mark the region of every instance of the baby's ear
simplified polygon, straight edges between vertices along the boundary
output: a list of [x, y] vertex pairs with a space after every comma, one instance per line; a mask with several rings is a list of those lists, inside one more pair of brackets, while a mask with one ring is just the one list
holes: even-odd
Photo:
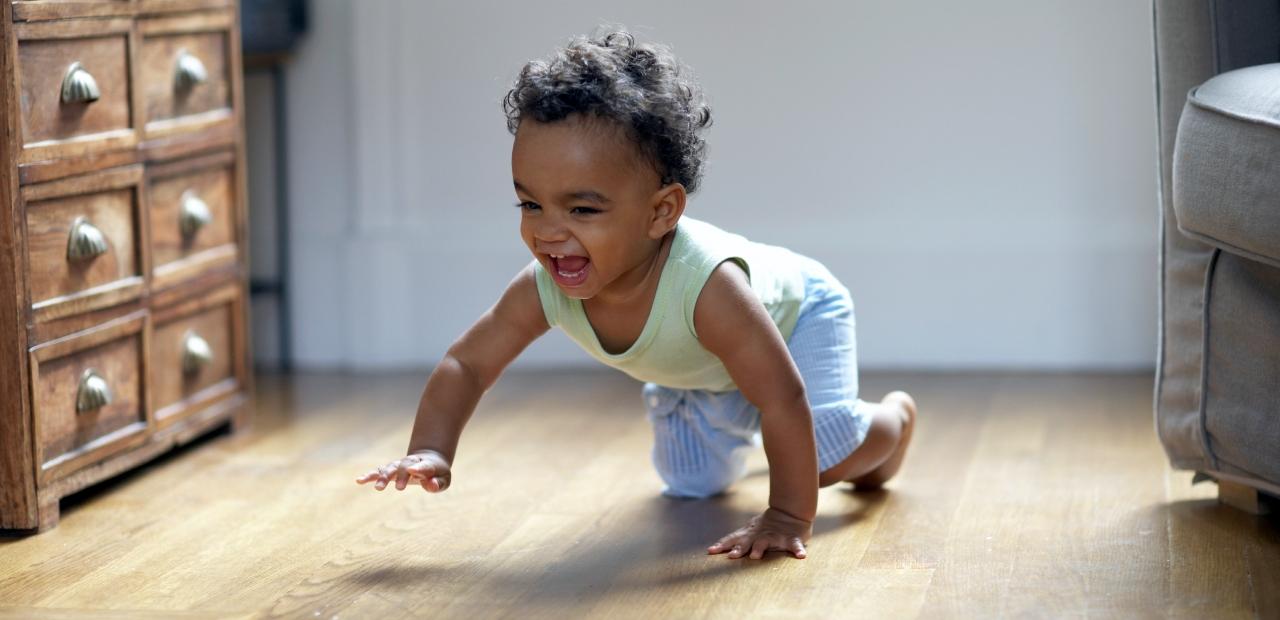
[[686, 194], [684, 186], [680, 183], [672, 183], [661, 187], [654, 196], [652, 203], [653, 207], [653, 215], [649, 232], [650, 237], [654, 239], [660, 239], [669, 232], [674, 229], [685, 208], [686, 202]]

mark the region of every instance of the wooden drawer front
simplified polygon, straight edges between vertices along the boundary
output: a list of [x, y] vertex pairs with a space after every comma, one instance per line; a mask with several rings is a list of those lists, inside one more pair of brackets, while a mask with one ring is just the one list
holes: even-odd
[[37, 321], [64, 316], [116, 304], [140, 296], [143, 285], [143, 231], [140, 225], [142, 166], [130, 167], [23, 188], [26, 216], [29, 283], [33, 307]]
[[233, 6], [233, 0], [136, 0], [139, 13], [151, 14], [188, 11], [204, 9], [211, 9], [224, 8]]
[[148, 198], [153, 266], [153, 285], [157, 288], [164, 288], [196, 275], [216, 268], [234, 265], [236, 261], [236, 221], [234, 169], [234, 153], [226, 153], [154, 167], [148, 171]]
[[31, 351], [33, 414], [37, 431], [39, 459], [42, 464], [42, 480], [53, 480], [142, 440], [147, 426], [143, 363], [146, 347], [145, 323], [148, 319], [144, 310], [86, 332], [35, 347]]
[[[18, 78], [21, 96], [23, 150], [20, 164], [132, 147], [138, 143], [132, 113], [129, 51], [130, 45], [130, 19], [110, 19], [26, 23], [15, 26], [18, 36]], [[75, 63], [79, 63], [80, 71], [70, 71]]]
[[236, 287], [226, 287], [208, 296], [157, 314], [151, 371], [155, 397], [157, 426], [162, 427], [173, 419], [202, 407], [233, 393], [238, 389], [237, 371], [240, 352], [239, 327], [240, 297]]
[[168, 18], [140, 20], [142, 35], [140, 67], [143, 97], [145, 101], [145, 138], [150, 139], [184, 132], [197, 131], [232, 122], [232, 97], [230, 73], [231, 16], [227, 12]]
[[134, 14], [133, 0], [14, 0], [12, 4], [13, 18], [17, 21], [28, 21], [85, 17], [124, 16]]

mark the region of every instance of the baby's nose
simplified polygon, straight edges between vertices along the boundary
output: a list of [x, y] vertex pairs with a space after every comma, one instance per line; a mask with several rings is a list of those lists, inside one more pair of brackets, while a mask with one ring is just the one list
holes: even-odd
[[539, 241], [546, 243], [557, 243], [565, 241], [569, 239], [569, 232], [567, 227], [555, 221], [540, 222], [534, 230], [534, 237]]

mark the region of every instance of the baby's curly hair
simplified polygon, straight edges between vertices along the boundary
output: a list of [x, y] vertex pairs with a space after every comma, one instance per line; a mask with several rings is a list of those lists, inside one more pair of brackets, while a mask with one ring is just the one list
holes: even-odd
[[665, 45], [638, 42], [623, 28], [593, 37], [577, 36], [547, 59], [533, 60], [526, 64], [503, 102], [509, 130], [514, 136], [522, 119], [528, 116], [540, 122], [554, 122], [576, 113], [612, 120], [626, 128], [628, 136], [654, 165], [664, 184], [680, 182], [690, 194], [699, 186], [707, 146], [699, 132], [711, 124], [711, 110], [687, 66], [682, 65]]

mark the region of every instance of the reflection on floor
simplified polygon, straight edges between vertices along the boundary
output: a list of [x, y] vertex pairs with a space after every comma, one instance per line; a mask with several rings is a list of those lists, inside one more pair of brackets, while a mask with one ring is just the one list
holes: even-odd
[[1256, 518], [1216, 504], [1213, 484], [1191, 487], [1189, 473], [1168, 470], [1151, 421], [1150, 375], [874, 374], [864, 377], [864, 398], [904, 386], [916, 395], [923, 416], [903, 471], [882, 493], [852, 493], [846, 488], [824, 488], [808, 560], [772, 555], [759, 562], [705, 556], [703, 548], [765, 507], [768, 481], [762, 452], [752, 462], [752, 474], [727, 495], [706, 502], [662, 499], [648, 456], [650, 437], [636, 382], [612, 372], [511, 372], [486, 396], [462, 439], [452, 489], [445, 493], [377, 491], [352, 483], [356, 475], [404, 452], [423, 375], [370, 376], [310, 375], [259, 378], [256, 425], [246, 434], [212, 436], [125, 476], [65, 500], [60, 527], [37, 537], [0, 539], [0, 617], [194, 617], [277, 616], [309, 618], [667, 616], [945, 617], [1040, 616], [1278, 616], [1280, 608], [1280, 521]]

